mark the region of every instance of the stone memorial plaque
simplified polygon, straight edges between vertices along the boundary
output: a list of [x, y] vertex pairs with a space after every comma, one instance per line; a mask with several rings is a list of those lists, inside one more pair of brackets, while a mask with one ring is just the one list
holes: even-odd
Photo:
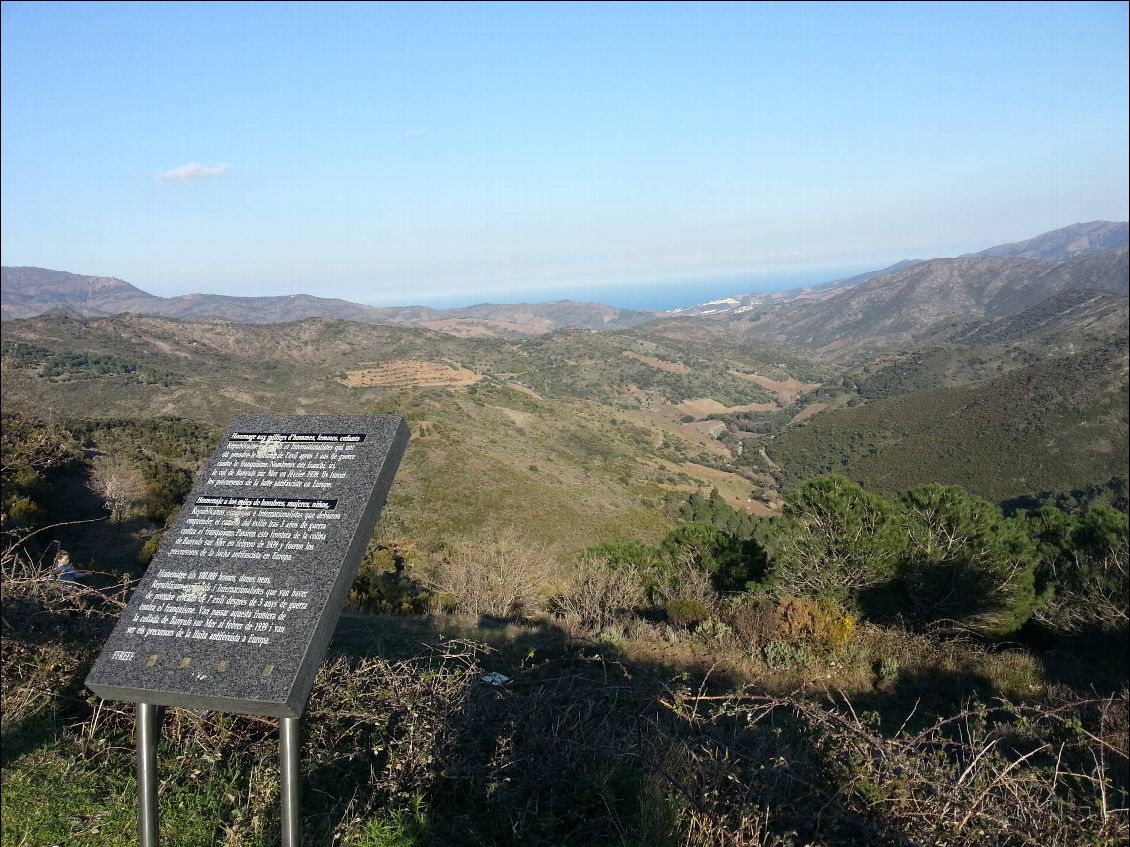
[[375, 416], [240, 416], [233, 420], [188, 497], [85, 682], [95, 694], [106, 699], [290, 718], [300, 716], [409, 438], [407, 426], [399, 415]]

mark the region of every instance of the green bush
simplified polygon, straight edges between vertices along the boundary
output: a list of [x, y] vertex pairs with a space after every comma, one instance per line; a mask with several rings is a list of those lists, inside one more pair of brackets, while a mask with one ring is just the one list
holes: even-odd
[[147, 516], [151, 520], [162, 523], [168, 522], [175, 516], [192, 486], [192, 474], [186, 469], [163, 460], [157, 460], [145, 466], [142, 471], [145, 484], [145, 492], [142, 503]]
[[690, 628], [696, 626], [710, 617], [711, 611], [704, 603], [691, 599], [676, 598], [669, 601], [666, 606], [666, 614], [669, 621], [675, 625]]
[[802, 485], [787, 501], [782, 515], [770, 528], [771, 582], [785, 594], [823, 596], [854, 605], [865, 590], [895, 577], [906, 543], [903, 521], [896, 504], [841, 477], [830, 476], [816, 479]]
[[921, 622], [954, 621], [961, 627], [987, 636], [1002, 637], [1014, 632], [1031, 616], [1035, 603], [1036, 547], [1020, 521], [1006, 519], [997, 506], [975, 497], [957, 486], [930, 485], [917, 488], [905, 495], [909, 541], [905, 562], [904, 583], [914, 613]]
[[759, 542], [752, 538], [739, 538], [711, 525], [703, 523], [690, 523], [672, 530], [662, 541], [660, 549], [667, 560], [677, 569], [694, 568], [710, 575], [714, 587], [720, 591], [733, 591], [749, 588], [764, 578], [766, 563], [765, 553]]
[[773, 670], [804, 669], [815, 663], [817, 657], [808, 646], [795, 644], [784, 641], [775, 640], [767, 642], [761, 649], [761, 655], [767, 666]]
[[138, 563], [144, 566], [148, 566], [155, 556], [163, 536], [163, 532], [148, 538], [137, 553], [137, 559]]
[[34, 526], [40, 523], [43, 517], [43, 511], [37, 503], [27, 496], [16, 496], [6, 505], [5, 526], [18, 527]]
[[393, 550], [380, 546], [363, 559], [348, 596], [348, 602], [354, 607], [370, 612], [378, 613], [382, 612], [407, 615], [421, 615], [427, 613], [433, 602], [432, 595], [414, 581], [410, 579], [398, 568]]

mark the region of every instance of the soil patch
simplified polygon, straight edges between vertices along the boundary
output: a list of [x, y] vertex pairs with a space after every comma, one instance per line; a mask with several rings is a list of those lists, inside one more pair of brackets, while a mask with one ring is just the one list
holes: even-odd
[[801, 394], [819, 387], [821, 383], [808, 383], [793, 379], [785, 380], [776, 380], [756, 374], [730, 370], [731, 374], [768, 390], [779, 396], [782, 405], [789, 405]]
[[481, 381], [482, 376], [464, 368], [433, 362], [401, 361], [383, 362], [380, 367], [348, 371], [343, 379], [337, 380], [349, 388], [371, 387], [376, 386], [392, 388], [425, 387], [454, 387], [471, 385]]
[[683, 374], [688, 371], [687, 366], [681, 363], [665, 361], [657, 358], [629, 351], [624, 351], [623, 355], [641, 362], [657, 369], [672, 373]]

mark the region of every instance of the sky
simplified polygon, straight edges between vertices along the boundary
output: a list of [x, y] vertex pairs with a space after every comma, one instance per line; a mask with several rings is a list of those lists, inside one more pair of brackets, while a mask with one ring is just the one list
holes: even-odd
[[693, 4], [348, 3], [3, 3], [0, 36], [0, 251], [2, 262], [122, 278], [152, 293], [315, 294], [380, 305], [539, 301], [565, 297], [653, 307], [830, 279], [904, 259], [956, 255], [1083, 221], [1129, 218], [1128, 9], [1127, 3]]

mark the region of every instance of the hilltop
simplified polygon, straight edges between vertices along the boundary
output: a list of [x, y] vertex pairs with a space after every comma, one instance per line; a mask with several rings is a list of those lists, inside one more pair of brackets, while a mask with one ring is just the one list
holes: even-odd
[[1093, 221], [1088, 223], [1079, 223], [1045, 233], [1023, 241], [999, 245], [971, 254], [977, 256], [1004, 256], [1034, 258], [1056, 261], [1065, 261], [1096, 253], [1107, 252], [1127, 243], [1128, 237], [1128, 222]]

